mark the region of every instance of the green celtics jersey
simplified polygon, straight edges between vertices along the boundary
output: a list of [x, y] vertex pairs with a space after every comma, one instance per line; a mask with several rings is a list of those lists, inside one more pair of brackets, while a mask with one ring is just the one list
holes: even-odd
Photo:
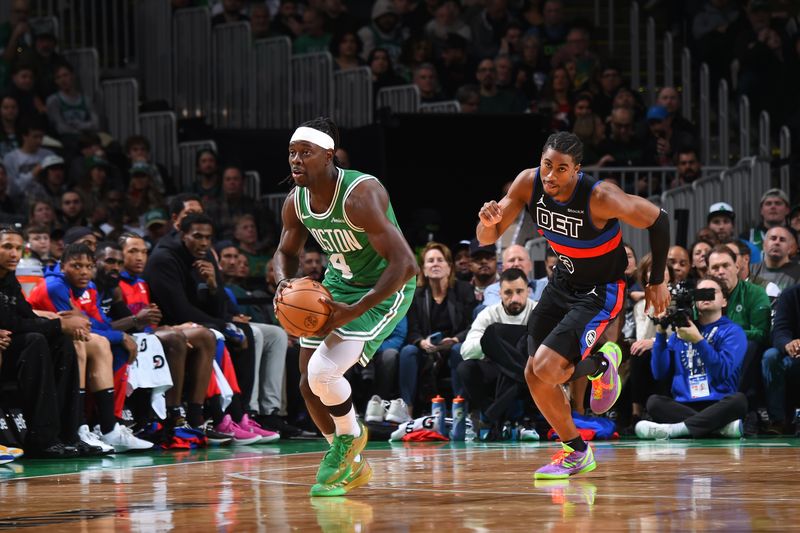
[[[312, 211], [308, 189], [304, 187], [296, 187], [294, 199], [296, 212], [303, 223], [329, 258], [325, 276], [327, 281], [336, 284], [342, 283], [360, 286], [371, 286], [375, 284], [389, 263], [371, 246], [364, 229], [354, 225], [348, 218], [344, 208], [347, 198], [357, 185], [367, 180], [378, 180], [375, 177], [358, 171], [338, 168], [338, 177], [332, 202], [325, 212], [317, 213]], [[390, 202], [386, 214], [388, 219], [397, 227], [397, 222]]]

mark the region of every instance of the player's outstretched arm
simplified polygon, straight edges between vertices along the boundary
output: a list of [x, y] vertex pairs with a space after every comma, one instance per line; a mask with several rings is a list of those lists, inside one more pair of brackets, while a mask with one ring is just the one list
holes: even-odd
[[273, 257], [273, 267], [275, 271], [275, 277], [278, 282], [276, 290], [276, 298], [280, 295], [282, 290], [286, 285], [285, 281], [294, 278], [299, 268], [299, 258], [309, 234], [307, 228], [302, 224], [296, 211], [294, 202], [296, 190], [291, 190], [287, 197], [282, 208], [282, 227], [279, 245]]
[[648, 230], [653, 262], [650, 281], [645, 289], [646, 310], [651, 308], [656, 316], [665, 310], [670, 300], [669, 290], [663, 277], [670, 243], [669, 230], [669, 221], [666, 213], [651, 202], [641, 197], [624, 193], [617, 185], [601, 181], [593, 190], [590, 206], [593, 223], [598, 227], [603, 227], [608, 219], [615, 218], [634, 227]]
[[531, 197], [533, 190], [533, 181], [535, 174], [535, 169], [525, 169], [517, 175], [508, 192], [499, 202], [493, 200], [483, 204], [479, 212], [479, 222], [476, 229], [476, 238], [482, 245], [493, 244], [506, 230], [512, 224]]
[[388, 264], [373, 288], [364, 295], [359, 301], [349, 305], [336, 302], [328, 302], [332, 310], [332, 314], [318, 335], [325, 336], [331, 331], [351, 321], [400, 290], [406, 282], [417, 274], [418, 268], [414, 254], [400, 231], [386, 216], [389, 204], [389, 195], [381, 184], [375, 180], [369, 179], [357, 185], [347, 199], [345, 205], [346, 216], [354, 226], [364, 229], [370, 243], [377, 253], [387, 260]]

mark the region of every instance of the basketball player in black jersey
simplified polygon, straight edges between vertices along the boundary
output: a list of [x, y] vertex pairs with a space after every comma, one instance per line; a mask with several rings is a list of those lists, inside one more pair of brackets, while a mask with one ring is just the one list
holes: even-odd
[[536, 224], [538, 233], [546, 238], [559, 259], [553, 277], [531, 315], [528, 324], [529, 358], [524, 373], [535, 403], [562, 441], [562, 450], [554, 456], [552, 462], [536, 471], [536, 479], [558, 479], [593, 470], [596, 466], [591, 448], [582, 440], [571, 416], [569, 404], [561, 385], [586, 375], [592, 383], [591, 407], [598, 415], [610, 409], [619, 396], [621, 385], [617, 371], [621, 357], [619, 347], [612, 342], [600, 343], [601, 337], [623, 307], [626, 255], [622, 242], [620, 222], [648, 230], [653, 260], [652, 277], [645, 289], [646, 305], [656, 316], [666, 309], [671, 296], [663, 279], [669, 245], [669, 223], [666, 213], [644, 198], [627, 194], [615, 185], [594, 179], [581, 171], [583, 147], [578, 137], [571, 133], [561, 132], [550, 136], [545, 143], [539, 168], [526, 169], [518, 174], [506, 195], [499, 201], [486, 202], [479, 211], [480, 221], [475, 232], [482, 245], [493, 244], [527, 206]]

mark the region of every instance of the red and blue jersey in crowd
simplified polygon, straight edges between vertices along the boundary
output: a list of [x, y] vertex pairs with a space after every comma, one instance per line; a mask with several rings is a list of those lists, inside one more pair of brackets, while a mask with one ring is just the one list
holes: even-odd
[[115, 409], [117, 416], [121, 416], [121, 412], [126, 392], [128, 363], [128, 353], [122, 345], [124, 336], [123, 332], [113, 329], [110, 321], [99, 306], [97, 288], [91, 281], [86, 289], [79, 289], [71, 286], [59, 268], [45, 274], [44, 282], [36, 286], [28, 297], [28, 301], [34, 309], [52, 312], [71, 311], [73, 307], [82, 311], [89, 319], [91, 327], [91, 332], [105, 337], [110, 341], [113, 357], [115, 400]]
[[537, 226], [538, 233], [545, 237], [559, 259], [556, 268], [559, 274], [556, 278], [566, 281], [574, 287], [591, 287], [597, 285], [612, 284], [624, 279], [624, 272], [627, 265], [627, 257], [622, 240], [622, 231], [618, 220], [614, 218], [608, 220], [602, 228], [597, 228], [593, 223], [590, 210], [590, 201], [593, 189], [599, 181], [579, 171], [576, 185], [571, 197], [565, 202], [559, 202], [545, 192], [538, 167], [535, 172], [533, 192], [528, 208]]

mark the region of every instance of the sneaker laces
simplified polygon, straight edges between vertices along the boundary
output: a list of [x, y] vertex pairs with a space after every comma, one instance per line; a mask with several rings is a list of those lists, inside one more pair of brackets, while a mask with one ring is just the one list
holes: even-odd
[[568, 457], [576, 451], [568, 451], [562, 448], [551, 457], [551, 464], [556, 465], [570, 467], [572, 467], [576, 464], [568, 460]]
[[344, 435], [340, 436], [335, 436], [332, 444], [328, 451], [323, 458], [323, 463], [327, 466], [333, 468], [338, 468], [343, 461], [348, 449], [351, 445], [353, 439], [352, 435]]

